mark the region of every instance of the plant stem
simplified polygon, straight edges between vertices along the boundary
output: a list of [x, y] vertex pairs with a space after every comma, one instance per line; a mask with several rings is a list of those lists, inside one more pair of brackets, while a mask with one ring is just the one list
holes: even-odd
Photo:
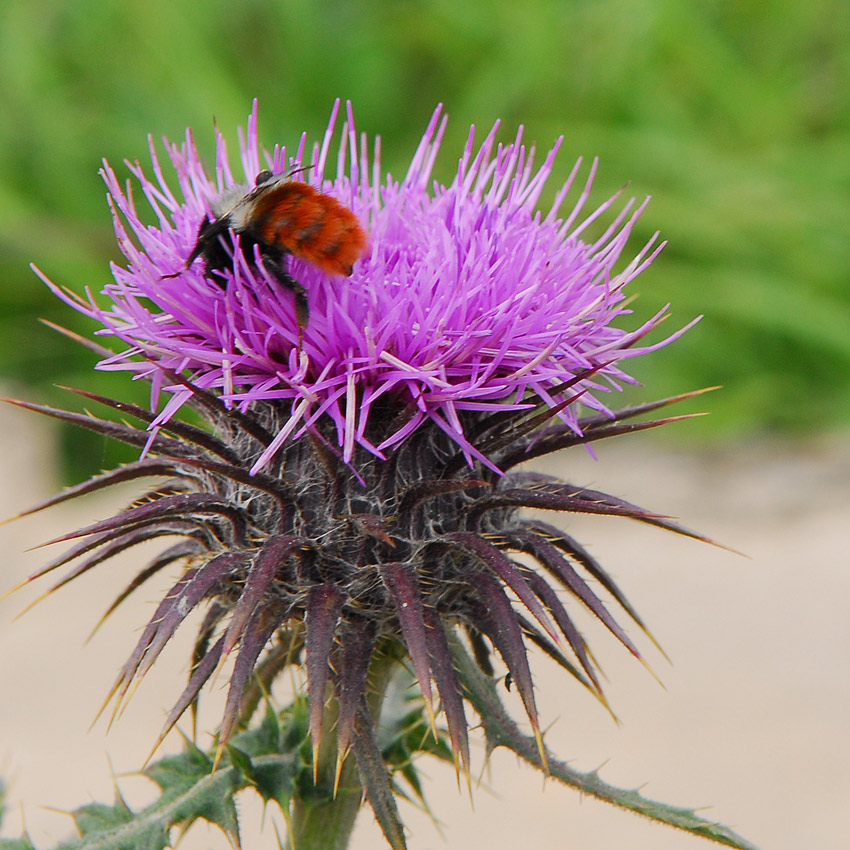
[[328, 802], [319, 803], [296, 796], [293, 801], [289, 850], [345, 850], [348, 846], [361, 803], [362, 791], [354, 759], [348, 756], [343, 766], [338, 794]]
[[[347, 850], [362, 801], [363, 790], [354, 756], [350, 752], [342, 765], [338, 791], [335, 796], [317, 794], [316, 799], [299, 793], [294, 797], [291, 807], [290, 835], [286, 850]], [[325, 706], [319, 751], [316, 789], [333, 789], [337, 753], [336, 742], [337, 700], [330, 696]], [[368, 703], [374, 724], [378, 724], [386, 690], [398, 662], [392, 653], [375, 652], [370, 669]]]

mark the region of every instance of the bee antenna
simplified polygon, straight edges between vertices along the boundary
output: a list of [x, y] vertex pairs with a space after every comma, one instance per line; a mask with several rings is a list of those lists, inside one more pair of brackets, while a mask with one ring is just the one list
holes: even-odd
[[296, 174], [305, 172], [314, 167], [311, 163], [307, 165], [301, 165], [293, 168], [287, 173], [287, 177], [291, 177]]

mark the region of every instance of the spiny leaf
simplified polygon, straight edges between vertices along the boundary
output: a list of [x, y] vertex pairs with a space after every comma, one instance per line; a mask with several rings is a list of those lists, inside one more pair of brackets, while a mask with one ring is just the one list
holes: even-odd
[[[177, 756], [170, 756], [148, 767], [143, 773], [159, 785], [160, 797], [149, 806], [139, 811], [130, 810], [121, 798], [113, 805], [95, 803], [85, 806], [71, 813], [82, 836], [57, 845], [56, 850], [159, 850], [171, 846], [170, 831], [176, 827], [185, 829], [195, 820], [204, 819], [216, 824], [227, 833], [231, 840], [238, 846], [238, 827], [233, 799], [235, 793], [252, 784], [240, 768], [230, 765], [212, 773], [212, 758], [189, 744], [187, 750]], [[271, 753], [252, 760], [253, 769], [267, 769], [275, 765], [291, 764], [294, 758], [288, 754]], [[1, 850], [34, 850], [27, 837], [9, 841], [0, 841]]]
[[[601, 691], [596, 689], [587, 677], [582, 673], [580, 669], [570, 662], [559, 648], [553, 643], [532, 623], [525, 617], [519, 616], [518, 620], [525, 637], [537, 646], [585, 687], [604, 702]], [[511, 680], [506, 678], [506, 688]]]
[[591, 611], [592, 611], [635, 657], [641, 658], [640, 652], [607, 610], [602, 602], [592, 591], [586, 582], [552, 544], [538, 535], [526, 531], [516, 530], [506, 537], [518, 549], [532, 555]]
[[254, 671], [256, 661], [273, 634], [284, 622], [290, 610], [290, 604], [282, 600], [271, 600], [255, 611], [244, 629], [240, 643], [240, 648], [231, 677], [220, 734], [219, 754], [223, 744], [227, 741], [239, 718], [239, 711], [245, 689]]
[[165, 723], [153, 749], [155, 751], [188, 707], [195, 704], [196, 699], [201, 688], [215, 671], [222, 653], [224, 639], [222, 636], [212, 648], [200, 658], [193, 671], [187, 686], [167, 717]]
[[445, 627], [435, 609], [427, 606], [424, 610], [426, 637], [433, 672], [444, 710], [455, 759], [459, 758], [463, 770], [468, 774], [470, 767], [467, 724], [460, 687], [445, 634]]
[[[144, 430], [98, 418], [88, 414], [80, 414], [44, 405], [2, 397], [1, 401], [75, 425], [113, 439], [141, 448], [148, 444], [150, 434]], [[177, 456], [190, 453], [195, 450], [179, 441], [159, 435], [157, 440], [159, 449], [168, 454]]]
[[[532, 570], [526, 570], [526, 577], [533, 590], [551, 611], [567, 641], [575, 654], [597, 693], [601, 693], [601, 688], [589, 657], [585, 642], [554, 590], [539, 574]], [[583, 677], [579, 676], [579, 680], [584, 683]]]
[[119, 709], [121, 701], [134, 680], [138, 680], [146, 673], [177, 628], [182, 623], [186, 616], [201, 600], [211, 585], [219, 578], [240, 564], [244, 559], [240, 552], [225, 552], [214, 557], [199, 569], [189, 568], [159, 604], [144, 630], [130, 657], [123, 667], [108, 699], [117, 691], [119, 697], [114, 711]]
[[161, 553], [147, 564], [113, 601], [98, 622], [92, 633], [93, 634], [117, 608], [118, 606], [146, 581], [162, 569], [175, 561], [198, 553], [202, 548], [200, 542], [191, 538], [187, 538], [178, 542]]
[[[96, 534], [76, 544], [60, 556], [54, 559], [1, 595], [0, 600], [33, 581], [66, 564], [83, 554], [93, 549], [99, 550], [82, 561], [20, 612], [23, 614], [58, 589], [101, 562], [139, 543], [158, 537], [186, 533], [177, 523], [136, 528], [126, 533], [119, 527], [110, 532]], [[115, 604], [121, 601], [122, 596]]]
[[247, 621], [260, 607], [276, 575], [277, 571], [290, 555], [293, 550], [303, 542], [302, 538], [291, 535], [271, 537], [264, 541], [249, 567], [245, 587], [231, 611], [231, 619], [226, 632], [223, 655], [227, 656], [240, 638]]
[[148, 458], [143, 460], [125, 464], [72, 486], [15, 515], [12, 519], [18, 519], [35, 513], [64, 502], [116, 484], [144, 477], [172, 476], [179, 469], [175, 462], [154, 458]]
[[147, 828], [134, 830], [131, 837], [119, 837], [129, 824], [133, 822], [133, 813], [121, 800], [112, 807], [96, 803], [81, 807], [72, 813], [77, 829], [83, 839], [101, 839], [105, 836], [111, 836], [115, 842], [112, 846], [126, 850], [160, 850], [169, 846], [169, 827], [161, 821], [154, 821], [148, 824]]
[[347, 752], [361, 696], [366, 692], [368, 671], [373, 652], [375, 639], [375, 624], [369, 619], [352, 617], [347, 619], [337, 650], [338, 666], [337, 696], [339, 704], [339, 711], [337, 723], [337, 744], [338, 752], [335, 773], [335, 790], [338, 786], [343, 760]]
[[578, 419], [578, 432], [564, 424], [548, 428], [543, 436], [533, 434], [499, 459], [500, 467], [505, 470], [532, 458], [541, 456], [574, 445], [593, 442], [613, 436], [645, 430], [678, 421], [704, 415], [700, 413], [688, 414], [635, 423], [622, 423], [627, 420], [700, 395], [719, 388], [710, 387], [618, 410], [608, 414], [596, 414]]
[[[549, 774], [565, 784], [596, 798], [655, 820], [738, 850], [759, 850], [756, 846], [721, 824], [703, 819], [691, 809], [672, 806], [645, 798], [638, 791], [618, 788], [603, 781], [596, 771], [580, 772], [551, 755], [547, 755], [545, 765]], [[466, 689], [466, 696], [479, 715], [488, 743], [488, 749], [504, 746], [536, 767], [544, 769], [544, 762], [539, 750], [539, 742], [521, 732], [502, 704], [493, 681], [482, 673], [456, 636], [452, 641], [452, 648], [460, 676]]]
[[643, 431], [673, 423], [703, 416], [708, 414], [698, 412], [633, 423], [624, 423], [612, 422], [605, 426], [596, 427], [579, 434], [567, 429], [558, 429], [558, 433], [550, 433], [529, 445], [522, 445], [500, 458], [499, 463], [502, 470], [508, 470], [520, 463], [576, 445], [596, 442], [606, 438]]
[[584, 432], [599, 427], [604, 427], [612, 422], [617, 422], [648, 413], [721, 388], [717, 386], [712, 386], [704, 388], [616, 410], [610, 414], [594, 414], [579, 419], [579, 426]]
[[559, 487], [533, 488], [511, 488], [497, 491], [490, 495], [475, 500], [467, 510], [468, 522], [477, 523], [484, 512], [499, 508], [512, 507], [523, 507], [535, 509], [618, 516], [645, 520], [658, 520], [659, 516], [630, 503], [593, 490], [577, 486], [564, 485]]
[[[143, 542], [175, 533], [172, 525], [152, 526], [135, 528], [124, 534], [123, 529], [118, 527], [95, 538], [96, 552], [76, 565], [49, 588], [44, 595], [51, 594], [94, 567], [124, 551]], [[80, 552], [75, 548], [68, 552], [61, 558], [53, 561], [27, 580], [30, 581], [56, 568], [68, 560], [73, 560]], [[160, 562], [158, 569], [166, 565]]]
[[535, 520], [530, 522], [523, 522], [522, 526], [529, 531], [543, 536], [555, 546], [568, 554], [588, 571], [613, 597], [663, 654], [665, 654], [643, 621], [614, 580], [593, 556], [573, 538], [556, 527], [543, 522]]
[[[529, 400], [528, 407], [518, 410], [501, 410], [485, 418], [476, 425], [471, 437], [476, 448], [489, 455], [515, 442], [524, 435], [536, 429], [578, 398], [584, 390], [557, 403], [552, 402], [551, 407], [549, 400], [565, 392], [605, 367], [608, 363], [603, 363], [584, 371], [551, 388], [548, 393], [549, 399], [538, 398]], [[456, 471], [460, 457], [454, 456], [446, 466], [447, 471]], [[495, 431], [490, 437], [483, 437], [490, 431]]]
[[[230, 462], [237, 463], [241, 460], [228, 446], [209, 432], [172, 417], [166, 424], [161, 426], [161, 430], [173, 434], [187, 443], [193, 443]], [[91, 392], [76, 388], [65, 386], [59, 387], [80, 396], [134, 417], [148, 424], [152, 424], [158, 415], [154, 412], [130, 403], [116, 400]]]
[[245, 517], [242, 511], [221, 498], [205, 493], [198, 492], [168, 496], [128, 509], [114, 516], [50, 540], [40, 545], [45, 546], [117, 529], [125, 529], [159, 523], [175, 519], [182, 521], [188, 519], [199, 525], [196, 515], [210, 513], [225, 517], [231, 524], [238, 538], [242, 539], [245, 522]]
[[306, 661], [308, 684], [308, 696], [313, 754], [314, 782], [318, 774], [319, 749], [322, 737], [322, 724], [326, 686], [328, 678], [331, 649], [343, 600], [342, 593], [332, 584], [316, 585], [309, 591], [305, 611], [305, 644], [307, 656]]
[[387, 768], [375, 737], [374, 723], [363, 699], [357, 714], [353, 739], [353, 748], [361, 781], [383, 832], [393, 850], [406, 850], [403, 828], [390, 782]]
[[539, 730], [538, 716], [533, 691], [533, 684], [526, 651], [516, 616], [510, 601], [502, 587], [494, 578], [482, 572], [473, 579], [477, 595], [474, 604], [477, 610], [477, 626], [491, 641], [498, 651], [512, 675], [534, 730]]
[[479, 535], [467, 532], [455, 532], [445, 535], [445, 539], [459, 545], [489, 568], [509, 587], [549, 634], [556, 643], [560, 642], [560, 637], [553, 624], [529, 586], [525, 578], [516, 565], [502, 551]]
[[400, 562], [383, 564], [379, 567], [381, 576], [393, 602], [405, 642], [429, 715], [433, 720], [433, 700], [430, 682], [430, 663], [425, 632], [426, 630], [423, 614], [423, 603], [419, 587], [419, 580], [415, 570], [408, 564]]
[[206, 456], [192, 457], [180, 457], [170, 458], [162, 452], [158, 452], [159, 457], [170, 461], [179, 468], [182, 476], [187, 476], [187, 469], [197, 469], [204, 473], [220, 476], [269, 494], [283, 505], [289, 505], [293, 500], [293, 492], [291, 486], [280, 479], [269, 475], [262, 471], [251, 474], [245, 466], [243, 461], [238, 459], [234, 462], [215, 461]]
[[167, 379], [184, 388], [189, 394], [186, 403], [214, 425], [225, 423], [236, 426], [239, 430], [250, 436], [264, 447], [270, 445], [274, 437], [250, 411], [242, 411], [237, 407], [226, 407], [221, 399], [208, 390], [201, 387], [182, 374], [163, 367], [158, 364], [158, 368]]
[[263, 754], [281, 752], [284, 744], [284, 739], [280, 719], [269, 702], [262, 723], [256, 727], [237, 736], [232, 746], [228, 746], [228, 753], [232, 759], [233, 751], [237, 748], [245, 757], [241, 765], [242, 771], [266, 802], [272, 800], [276, 801], [283, 811], [287, 811], [295, 790], [295, 782], [299, 767], [295, 759], [267, 761], [262, 758]]
[[158, 620], [152, 620], [148, 625], [154, 627], [150, 639], [145, 646], [138, 667], [138, 677], [144, 676], [178, 627], [215, 584], [244, 563], [245, 558], [243, 553], [238, 551], [230, 551], [214, 556], [195, 572], [187, 571], [167, 598], [171, 603]]
[[[587, 388], [581, 389], [558, 402], [550, 405], [548, 401], [538, 404], [533, 415], [525, 414], [520, 421], [512, 423], [510, 429], [502, 433], [495, 434], [483, 444], [476, 447], [489, 456], [510, 445], [515, 443], [524, 436], [535, 431], [546, 422], [554, 418], [558, 413], [574, 404], [583, 395], [587, 392]], [[576, 377], [565, 385], [561, 391], [565, 390], [609, 364], [601, 364]]]
[[490, 483], [482, 480], [463, 478], [451, 478], [447, 479], [434, 479], [421, 481], [407, 487], [404, 491], [399, 502], [398, 513], [403, 515], [407, 513], [423, 501], [444, 495], [478, 487], [491, 487]]

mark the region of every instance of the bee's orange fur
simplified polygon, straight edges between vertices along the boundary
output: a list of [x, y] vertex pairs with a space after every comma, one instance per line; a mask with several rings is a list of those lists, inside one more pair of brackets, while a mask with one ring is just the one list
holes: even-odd
[[264, 243], [278, 247], [287, 253], [305, 260], [332, 275], [350, 275], [355, 261], [360, 258], [366, 246], [367, 238], [355, 215], [331, 196], [320, 193], [308, 184], [295, 181], [286, 181], [259, 194], [255, 201], [252, 216], [256, 235]]

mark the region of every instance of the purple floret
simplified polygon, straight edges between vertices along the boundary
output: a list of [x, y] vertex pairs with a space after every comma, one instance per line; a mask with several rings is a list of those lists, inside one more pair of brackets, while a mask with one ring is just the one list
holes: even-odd
[[[333, 178], [330, 152], [340, 102], [336, 102], [322, 144], [308, 148], [305, 135], [292, 155], [283, 147], [260, 151], [255, 101], [246, 137], [240, 132], [241, 175], [232, 175], [224, 138], [217, 133], [215, 178], [206, 175], [190, 132], [182, 145], [164, 144], [176, 171], [181, 198], [172, 194], [152, 145], [153, 180], [136, 163], [129, 166], [155, 215], [156, 225], [144, 224], [128, 187], [125, 191], [107, 163], [103, 169], [118, 240], [128, 265], [113, 267], [114, 281], [104, 288], [107, 307], [47, 283], [62, 299], [104, 325], [99, 334], [117, 336], [127, 347], [99, 364], [99, 368], [129, 371], [151, 379], [156, 391], [170, 394], [153, 426], [169, 420], [192, 391], [168, 378], [168, 372], [187, 374], [190, 385], [213, 390], [226, 404], [244, 409], [260, 402], [289, 406], [289, 420], [252, 468], [260, 470], [287, 440], [298, 439], [325, 416], [333, 421], [345, 461], [351, 461], [356, 443], [379, 457], [429, 420], [448, 433], [472, 459], [484, 460], [464, 437], [463, 412], [523, 408], [540, 399], [553, 406], [564, 398], [558, 386], [587, 371], [593, 373], [571, 389], [589, 409], [608, 410], [596, 394], [634, 381], [618, 363], [666, 344], [683, 331], [651, 346], [637, 344], [662, 320], [667, 308], [632, 332], [613, 324], [628, 313], [623, 288], [647, 267], [662, 248], [655, 235], [629, 263], [617, 264], [636, 220], [646, 205], [629, 200], [602, 234], [593, 243], [580, 240], [590, 224], [615, 203], [617, 195], [589, 214], [582, 214], [596, 169], [595, 160], [577, 201], [566, 214], [558, 213], [579, 172], [579, 160], [548, 212], [536, 209], [561, 139], [536, 169], [533, 150], [522, 145], [522, 128], [511, 145], [496, 144], [497, 123], [477, 149], [472, 128], [453, 182], [447, 188], [430, 180], [432, 168], [447, 121], [437, 107], [402, 182], [381, 175], [379, 139], [370, 160], [365, 135], [358, 140], [349, 103]], [[309, 324], [300, 335], [292, 292], [264, 269], [258, 254], [247, 259], [238, 249], [225, 286], [205, 276], [201, 259], [185, 270], [201, 222], [218, 196], [266, 168], [281, 173], [309, 165], [299, 176], [352, 209], [369, 233], [369, 249], [348, 278], [331, 277], [302, 259], [290, 258], [288, 272], [308, 291]], [[378, 445], [366, 438], [373, 404], [384, 396], [406, 413]], [[575, 404], [557, 414], [571, 428], [578, 429]]]

